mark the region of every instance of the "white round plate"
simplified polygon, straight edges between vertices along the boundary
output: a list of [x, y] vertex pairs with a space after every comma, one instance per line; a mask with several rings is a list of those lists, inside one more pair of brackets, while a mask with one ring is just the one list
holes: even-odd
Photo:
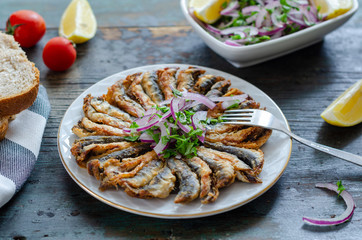
[[[107, 88], [118, 80], [123, 79], [128, 75], [137, 72], [155, 70], [167, 67], [177, 66], [184, 69], [190, 66], [181, 64], [163, 64], [161, 65], [152, 65], [135, 68], [115, 74], [104, 79], [95, 84], [81, 94], [70, 106], [66, 112], [61, 122], [58, 133], [58, 148], [60, 157], [65, 168], [76, 183], [88, 193], [99, 200], [113, 207], [129, 212], [141, 215], [160, 218], [194, 218], [208, 216], [231, 210], [241, 206], [249, 202], [258, 197], [272, 187], [281, 176], [287, 165], [290, 157], [292, 144], [291, 139], [284, 134], [274, 131], [266, 144], [262, 147], [265, 157], [265, 161], [263, 169], [260, 175], [263, 183], [259, 184], [249, 184], [236, 181], [231, 186], [221, 189], [219, 197], [214, 203], [202, 205], [198, 198], [189, 204], [175, 204], [173, 201], [175, 195], [171, 194], [167, 199], [141, 199], [130, 197], [122, 190], [108, 190], [103, 192], [98, 189], [100, 182], [88, 174], [86, 169], [79, 167], [76, 162], [70, 151], [71, 146], [76, 136], [72, 133], [71, 128], [80, 120], [83, 115], [82, 109], [83, 99], [86, 95], [90, 93], [94, 96], [101, 96], [107, 92]], [[220, 76], [231, 80], [232, 87], [237, 88], [247, 93], [264, 107], [278, 118], [289, 128], [286, 118], [276, 103], [260, 90], [251, 84], [239, 78], [221, 71], [200, 66], [199, 67], [206, 70], [206, 73]]]

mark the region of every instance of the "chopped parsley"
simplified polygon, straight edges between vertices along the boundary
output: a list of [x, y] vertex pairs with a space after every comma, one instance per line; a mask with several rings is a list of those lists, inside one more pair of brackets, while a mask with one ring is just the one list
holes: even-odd
[[125, 140], [133, 142], [138, 140], [139, 138], [139, 136], [137, 135], [130, 135], [132, 136], [127, 136], [126, 135]]
[[137, 128], [140, 126], [135, 122], [132, 122], [132, 125], [131, 123], [130, 128], [134, 128], [132, 129]]
[[337, 188], [338, 186], [337, 190], [339, 193], [338, 192], [338, 197], [339, 197], [341, 193], [345, 190], [345, 188], [342, 184], [342, 182], [343, 181], [339, 180], [337, 182]]

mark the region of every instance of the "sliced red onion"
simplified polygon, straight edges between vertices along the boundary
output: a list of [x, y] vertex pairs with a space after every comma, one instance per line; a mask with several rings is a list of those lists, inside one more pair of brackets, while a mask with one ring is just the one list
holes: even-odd
[[270, 1], [266, 6], [265, 4], [265, 9], [270, 9], [272, 10], [278, 7], [281, 7], [280, 1]]
[[151, 118], [153, 114], [147, 114], [149, 115], [145, 115], [135, 120], [136, 124], [139, 126], [141, 126], [147, 124], [147, 122], [148, 122], [153, 119], [149, 119]]
[[158, 119], [154, 118], [153, 120], [149, 122], [145, 125], [138, 128], [136, 128], [136, 130], [137, 132], [144, 131], [154, 126], [160, 122], [160, 119]]
[[251, 16], [246, 19], [246, 21], [249, 25], [250, 24], [256, 20], [258, 16], [258, 14], [255, 14]]
[[262, 24], [265, 19], [264, 19], [267, 13], [267, 12], [263, 7], [259, 13], [255, 21], [255, 27], [259, 28], [263, 25]]
[[317, 21], [317, 16], [313, 14], [312, 7], [301, 6], [300, 9], [301, 11], [304, 15], [308, 21], [308, 22], [312, 23], [316, 23], [318, 20]]
[[205, 25], [205, 26], [207, 30], [208, 30], [213, 33], [220, 35], [221, 35], [221, 31], [218, 29], [208, 24]]
[[180, 129], [187, 133], [191, 131], [191, 128], [187, 125], [182, 124], [180, 121], [177, 121], [177, 125], [181, 128]]
[[283, 32], [284, 31], [279, 31], [281, 32], [278, 32], [270, 37], [271, 39], [275, 39], [281, 37]]
[[240, 46], [244, 44], [249, 41], [250, 41], [250, 38], [243, 38], [245, 39], [240, 39], [234, 40], [232, 41], [239, 44], [239, 46]]
[[205, 129], [202, 123], [200, 123], [200, 121], [208, 119], [207, 118], [207, 111], [199, 111], [197, 112], [193, 115], [191, 117], [192, 125], [194, 129], [198, 129], [198, 128], [202, 130], [206, 130]]
[[[340, 195], [343, 199], [345, 202], [347, 206], [346, 210], [339, 216], [336, 217], [332, 219], [316, 219], [305, 217], [303, 217], [303, 221], [307, 223], [312, 225], [325, 226], [330, 226], [337, 225], [343, 223], [347, 221], [352, 217], [355, 207], [355, 203], [351, 195], [345, 189]], [[315, 187], [322, 188], [326, 188], [330, 190], [334, 191], [339, 194], [338, 186], [328, 183], [318, 183]]]
[[264, 6], [264, 1], [262, 0], [256, 0], [256, 1], [259, 5]]
[[240, 6], [238, 2], [239, 1], [234, 1], [232, 2], [224, 9], [219, 13], [222, 15], [228, 15], [233, 14], [238, 12], [234, 11], [237, 10]]
[[203, 95], [197, 93], [193, 93], [189, 92], [185, 91], [187, 92], [183, 92], [183, 97], [186, 99], [198, 101], [200, 102], [209, 108], [212, 109], [217, 105], [207, 97]]
[[156, 146], [153, 149], [159, 156], [163, 150], [164, 151], [167, 148], [168, 144], [166, 144], [162, 143], [162, 137], [169, 135], [167, 133], [167, 132], [166, 128], [164, 124], [160, 124], [159, 126], [161, 131], [160, 139]]
[[260, 7], [255, 5], [251, 6], [248, 6], [243, 8], [242, 10], [242, 14], [245, 15], [249, 14], [253, 12], [258, 12], [260, 11]]
[[151, 135], [150, 135], [145, 132], [141, 134], [139, 138], [141, 142], [148, 142], [150, 143], [155, 142]]
[[269, 31], [263, 29], [259, 30], [259, 35], [262, 36], [268, 35], [269, 36], [273, 35], [284, 30], [285, 28], [286, 27], [281, 27], [279, 28], [273, 29]]
[[[181, 100], [182, 99], [178, 98], [174, 97], [171, 101], [170, 109], [172, 117], [173, 117], [176, 122], [177, 119], [176, 112], [179, 112], [179, 104]], [[189, 126], [185, 125], [184, 125], [179, 121], [177, 121], [177, 125], [185, 132], [187, 132], [191, 131], [191, 128]]]
[[144, 114], [146, 116], [147, 115], [151, 115], [159, 111], [155, 108], [151, 108], [147, 110]]
[[248, 35], [244, 32], [237, 32], [237, 31], [233, 34], [238, 35], [243, 39], [245, 39], [247, 36]]
[[168, 110], [162, 117], [160, 120], [163, 121], [167, 119], [167, 118], [171, 116], [171, 110]]
[[224, 35], [230, 35], [235, 33], [236, 32], [242, 32], [250, 27], [246, 26], [242, 26], [240, 27], [231, 27], [220, 31], [221, 34]]
[[229, 22], [225, 23], [222, 22], [218, 27], [221, 29], [227, 28], [228, 27], [234, 23], [235, 17], [233, 17]]
[[165, 100], [159, 103], [158, 105], [161, 106], [170, 104], [171, 100], [172, 99], [167, 99], [169, 100]]
[[231, 106], [236, 103], [240, 103], [240, 101], [238, 100], [233, 100], [229, 101], [225, 101], [221, 103], [221, 105], [222, 109], [226, 109], [230, 107]]
[[299, 0], [297, 1], [299, 5], [309, 5], [309, 1], [307, 0]]
[[271, 19], [273, 24], [278, 28], [283, 27], [283, 23], [278, 20], [277, 17], [278, 15], [279, 17], [281, 13], [280, 10], [275, 10], [271, 15]]
[[254, 36], [258, 34], [258, 29], [256, 27], [250, 26], [248, 28], [249, 34], [250, 36]]
[[199, 122], [207, 119], [207, 111], [200, 111], [191, 116], [192, 125], [194, 129], [198, 129], [198, 128], [202, 130], [203, 132], [201, 136], [197, 136], [199, 140], [203, 143], [205, 139], [206, 131], [206, 129], [202, 123]]
[[129, 128], [123, 128], [122, 130], [127, 133], [131, 133], [132, 130]]
[[292, 0], [286, 0], [287, 4], [295, 8], [301, 7], [299, 6], [301, 5], [297, 2]]
[[301, 12], [294, 9], [291, 9], [288, 15], [288, 19], [294, 23], [295, 23], [303, 27], [307, 27], [308, 25], [304, 22], [303, 15]]
[[243, 42], [242, 43], [246, 41], [246, 39], [232, 40], [228, 39], [227, 41], [226, 39], [224, 43], [227, 45], [229, 45], [235, 47], [240, 47], [241, 45], [240, 46], [239, 42]]

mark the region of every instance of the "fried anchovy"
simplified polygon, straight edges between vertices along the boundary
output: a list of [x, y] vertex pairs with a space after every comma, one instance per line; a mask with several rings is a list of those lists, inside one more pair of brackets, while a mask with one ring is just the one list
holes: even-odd
[[156, 72], [145, 72], [142, 79], [142, 86], [145, 92], [151, 99], [154, 103], [158, 104], [164, 100], [163, 94], [157, 82], [158, 82], [158, 77]]
[[136, 143], [135, 146], [117, 151], [115, 151], [109, 154], [94, 159], [90, 159], [87, 164], [88, 173], [93, 176], [94, 176], [98, 179], [102, 178], [101, 177], [101, 173], [103, 173], [105, 164], [107, 166], [106, 162], [109, 160], [113, 160], [110, 162], [108, 162], [108, 165], [112, 165], [116, 164], [117, 166], [121, 164], [121, 160], [125, 158], [133, 157], [143, 153], [150, 149], [150, 145], [149, 144], [141, 143]]
[[217, 150], [226, 152], [232, 154], [236, 156], [241, 160], [249, 165], [255, 173], [256, 175], [260, 173], [262, 169], [264, 162], [264, 156], [263, 152], [259, 149], [258, 150], [252, 149], [242, 148], [231, 146], [227, 146], [220, 143], [213, 143], [206, 141], [204, 143], [205, 147], [206, 146]]
[[[111, 136], [110, 135], [116, 136], [120, 136], [124, 137], [125, 136], [129, 136], [129, 133], [125, 132], [121, 129], [110, 126], [103, 124], [99, 124], [92, 121], [88, 118], [84, 117], [78, 122], [78, 126], [73, 127], [73, 131], [76, 135], [82, 137], [82, 136], [95, 135]], [[82, 132], [82, 129], [86, 130]], [[87, 131], [90, 134], [86, 134]], [[78, 134], [80, 133], [85, 133], [83, 134]]]
[[212, 178], [212, 172], [209, 166], [203, 160], [198, 157], [194, 157], [192, 158], [184, 159], [184, 161], [188, 164], [192, 171], [197, 173], [197, 174], [200, 179], [200, 195], [201, 201], [204, 205], [205, 204], [213, 202], [218, 198], [219, 192], [216, 187], [211, 183], [213, 183]]
[[[142, 107], [147, 110], [151, 108], [156, 105], [151, 99], [145, 92], [141, 85], [142, 79], [142, 73], [136, 73], [126, 77], [126, 79], [123, 83], [124, 86], [128, 95], [136, 101], [141, 104]], [[129, 84], [128, 82], [130, 82], [130, 86]]]
[[167, 160], [168, 167], [170, 168], [173, 173], [175, 173], [179, 182], [179, 191], [174, 200], [175, 203], [185, 203], [189, 202], [193, 200], [199, 196], [200, 188], [200, 184], [195, 173], [191, 171], [190, 167], [184, 162], [184, 161], [173, 158], [171, 158]]
[[128, 186], [135, 188], [137, 188], [142, 187], [149, 183], [157, 174], [163, 167], [165, 163], [161, 160], [155, 159], [146, 164], [135, 176], [129, 178], [125, 178], [121, 179], [121, 181], [120, 185], [124, 185], [126, 182]]
[[140, 117], [144, 115], [145, 111], [143, 107], [138, 103], [127, 96], [122, 84], [123, 80], [119, 80], [109, 88], [105, 98], [108, 102], [114, 105], [115, 105], [124, 111], [128, 113], [134, 117]]
[[125, 141], [125, 137], [117, 136], [87, 136], [81, 138], [75, 139], [74, 143], [81, 143], [83, 147], [84, 146], [95, 143], [105, 143], [120, 142]]
[[107, 161], [104, 165], [104, 167], [102, 175], [102, 179], [100, 187], [101, 190], [108, 189], [106, 188], [121, 186], [123, 181], [123, 179], [128, 178], [134, 177], [137, 173], [141, 171], [146, 165], [152, 161], [158, 161], [158, 157], [155, 151], [150, 151], [146, 153], [137, 157], [141, 159], [141, 163], [135, 167], [135, 168], [130, 171], [126, 172], [121, 172], [123, 171], [119, 167], [121, 163], [118, 161], [113, 161], [116, 159], [111, 159]]
[[125, 188], [126, 186], [125, 192], [129, 195], [135, 197], [147, 199], [152, 198], [164, 198], [168, 197], [170, 193], [173, 189], [175, 185], [176, 178], [172, 173], [170, 169], [166, 166], [150, 181], [150, 183], [149, 184], [141, 188], [134, 188], [125, 183]]
[[208, 97], [219, 97], [225, 94], [230, 86], [231, 84], [230, 80], [225, 80], [217, 82], [216, 82], [206, 94], [205, 96]]
[[[222, 81], [216, 82], [206, 94], [205, 96], [210, 98], [211, 97], [220, 97], [227, 92], [228, 89], [231, 84], [230, 80], [224, 80]], [[193, 107], [193, 111], [197, 112], [198, 111], [208, 110], [208, 109], [205, 105], [201, 104], [200, 104]]]
[[235, 179], [235, 173], [236, 175], [234, 168], [230, 162], [225, 160], [217, 159], [209, 152], [208, 152], [207, 148], [202, 147], [198, 147], [197, 154], [198, 158], [199, 157], [206, 162], [213, 171], [216, 182], [216, 183], [215, 187], [219, 189], [220, 188], [225, 187], [233, 183]]
[[192, 88], [200, 75], [206, 72], [204, 70], [194, 67], [189, 67], [188, 69], [182, 70], [179, 73], [177, 79], [177, 90], [182, 91], [185, 89], [187, 90]]
[[84, 102], [83, 109], [85, 116], [95, 123], [100, 123], [104, 124], [121, 129], [125, 127], [129, 127], [131, 123], [123, 121], [115, 117], [113, 117], [104, 113], [98, 112], [97, 112], [91, 104], [93, 97], [89, 94], [84, 98]]
[[90, 103], [93, 108], [98, 112], [103, 113], [121, 120], [132, 123], [134, 120], [135, 119], [128, 114], [128, 113], [121, 110], [120, 109], [113, 106], [110, 103], [103, 99], [103, 97], [100, 97], [96, 98], [92, 98]]
[[176, 89], [176, 80], [175, 75], [179, 68], [164, 68], [166, 69], [161, 69], [157, 71], [158, 79], [158, 83], [163, 93], [166, 100], [173, 98], [173, 92], [172, 94], [171, 86]]
[[199, 77], [193, 88], [196, 91], [203, 95], [205, 95], [217, 81], [218, 82], [225, 80], [223, 77], [211, 75], [205, 75], [200, 77]]
[[132, 147], [136, 147], [139, 143], [129, 142], [122, 142], [100, 143], [93, 143], [85, 145], [81, 142], [77, 142], [79, 143], [74, 143], [71, 149], [71, 152], [75, 158], [78, 164], [82, 167], [86, 167], [86, 163], [88, 159], [92, 156], [98, 156], [106, 153], [110, 154], [112, 152]]
[[206, 141], [216, 143], [221, 143], [225, 145], [234, 146], [243, 148], [247, 148], [258, 149], [267, 141], [271, 134], [272, 130], [264, 129], [260, 127], [248, 127], [232, 132], [226, 132], [221, 134], [219, 133], [206, 133], [205, 138]]

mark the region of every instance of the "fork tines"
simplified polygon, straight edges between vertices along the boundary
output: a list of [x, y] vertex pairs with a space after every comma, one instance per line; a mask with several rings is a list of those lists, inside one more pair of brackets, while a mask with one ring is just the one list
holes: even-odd
[[[250, 122], [252, 117], [252, 113], [253, 113], [252, 109], [236, 109], [232, 110], [228, 110], [224, 112], [226, 113], [222, 116], [222, 118], [224, 121], [224, 123], [232, 124], [236, 124], [242, 122]], [[239, 121], [237, 122], [231, 122], [233, 121]]]

